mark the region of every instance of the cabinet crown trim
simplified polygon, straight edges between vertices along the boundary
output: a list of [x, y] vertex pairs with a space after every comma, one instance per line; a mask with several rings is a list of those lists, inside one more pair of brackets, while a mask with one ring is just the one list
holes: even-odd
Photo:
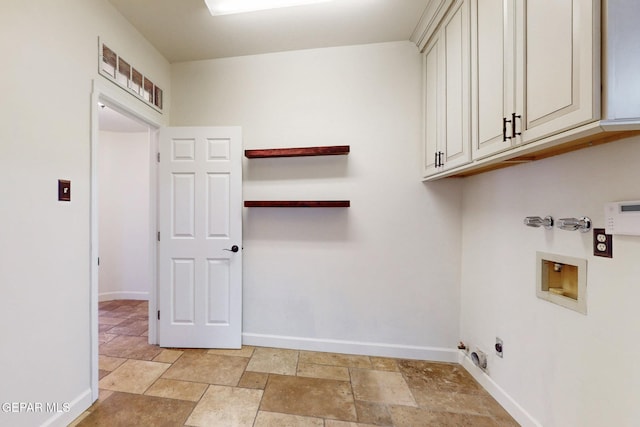
[[440, 24], [445, 14], [454, 2], [454, 0], [430, 0], [425, 9], [409, 40], [416, 44], [420, 51], [423, 51], [430, 38], [435, 32]]

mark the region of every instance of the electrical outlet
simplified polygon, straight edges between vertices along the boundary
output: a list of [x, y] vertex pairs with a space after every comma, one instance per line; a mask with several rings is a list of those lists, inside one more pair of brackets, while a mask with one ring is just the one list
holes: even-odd
[[496, 338], [495, 349], [497, 357], [503, 358], [503, 341], [501, 338], [497, 337]]
[[613, 236], [610, 234], [606, 234], [604, 228], [593, 228], [593, 252], [594, 256], [597, 256], [611, 258], [613, 257]]

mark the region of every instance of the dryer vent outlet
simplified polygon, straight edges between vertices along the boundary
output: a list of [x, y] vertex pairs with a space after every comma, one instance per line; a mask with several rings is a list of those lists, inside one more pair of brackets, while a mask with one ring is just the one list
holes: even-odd
[[474, 364], [483, 370], [486, 370], [487, 366], [487, 357], [485, 353], [477, 349], [471, 353], [471, 358]]

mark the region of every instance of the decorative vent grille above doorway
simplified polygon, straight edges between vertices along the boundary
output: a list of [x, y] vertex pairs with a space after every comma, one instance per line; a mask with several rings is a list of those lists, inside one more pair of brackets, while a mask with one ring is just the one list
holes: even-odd
[[129, 93], [135, 96], [161, 113], [163, 109], [163, 90], [154, 83], [148, 78], [117, 54], [105, 44], [101, 42], [99, 44], [100, 49], [99, 58], [99, 70], [100, 74], [124, 89]]

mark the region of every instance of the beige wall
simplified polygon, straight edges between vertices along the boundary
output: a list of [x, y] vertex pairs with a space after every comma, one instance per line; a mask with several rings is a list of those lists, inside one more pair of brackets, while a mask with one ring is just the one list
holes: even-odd
[[[602, 227], [604, 202], [638, 198], [638, 137], [466, 179], [423, 184], [418, 181], [421, 125], [420, 56], [410, 42], [303, 51], [170, 65], [104, 0], [70, 0], [32, 3], [19, 0], [5, 0], [0, 7], [0, 50], [4, 56], [0, 136], [0, 224], [0, 322], [3, 326], [0, 359], [0, 402], [71, 402], [70, 414], [0, 414], [0, 425], [64, 424], [88, 405], [90, 384], [89, 278], [90, 182], [90, 96], [93, 78], [103, 85], [111, 84], [98, 75], [98, 36], [164, 88], [172, 125], [242, 125], [245, 148], [349, 144], [353, 153], [341, 158], [249, 160], [244, 161], [245, 198], [349, 198], [353, 206], [345, 210], [245, 210], [245, 340], [259, 343], [431, 358], [450, 358], [458, 338], [488, 351], [490, 379], [538, 423], [547, 426], [632, 426], [640, 416], [634, 393], [640, 383], [640, 373], [633, 362], [640, 349], [636, 336], [640, 246], [637, 237], [614, 237], [614, 259], [593, 258], [590, 234], [523, 227], [522, 218], [528, 215], [589, 216]], [[588, 259], [588, 315], [583, 315], [535, 298], [534, 282], [536, 250]], [[72, 180], [72, 202], [57, 202], [57, 179]], [[496, 335], [505, 341], [505, 358], [497, 360], [491, 353]], [[122, 91], [124, 102], [148, 110]], [[168, 122], [168, 110], [161, 116], [147, 110], [160, 123]]]
[[[90, 121], [92, 80], [96, 79], [107, 85], [112, 85], [98, 75], [98, 36], [163, 87], [168, 101], [170, 97], [169, 65], [105, 0], [71, 0], [28, 2], [20, 0], [6, 0], [0, 3], [0, 50], [3, 56], [0, 111], [0, 168], [2, 175], [0, 182], [0, 222], [3, 226], [0, 235], [0, 322], [2, 326], [2, 349], [0, 353], [0, 402], [71, 402], [71, 412], [59, 414], [45, 412], [13, 414], [0, 411], [0, 424], [16, 426], [40, 425], [50, 421], [60, 425], [86, 408], [90, 399], [90, 317], [89, 302], [90, 280]], [[71, 179], [72, 202], [57, 202], [57, 179]], [[121, 92], [131, 104], [140, 102]]]
[[350, 199], [352, 206], [347, 209], [268, 209], [252, 208], [244, 210], [244, 340], [249, 343], [451, 360], [458, 337], [458, 290], [460, 247], [460, 186], [454, 180], [425, 185], [418, 179], [421, 133], [421, 55], [412, 43], [402, 42], [291, 52], [176, 64], [172, 65], [172, 125], [241, 125], [246, 149], [348, 144], [352, 147], [349, 156], [331, 157], [244, 160], [244, 199]]
[[[614, 236], [613, 259], [593, 257], [592, 233], [569, 232], [558, 229], [530, 228], [523, 225], [524, 216], [551, 215], [555, 218], [589, 216], [596, 227], [604, 228], [604, 203], [612, 201], [640, 199], [640, 138], [636, 137], [602, 146], [594, 147], [537, 162], [483, 174], [464, 180], [461, 310], [461, 338], [471, 346], [479, 346], [489, 353], [489, 370], [491, 378], [535, 420], [545, 427], [586, 426], [635, 426], [640, 418], [640, 409], [637, 404], [637, 391], [640, 386], [640, 373], [636, 360], [640, 347], [637, 337], [640, 318], [637, 302], [640, 297], [640, 237]], [[535, 291], [536, 251], [587, 259], [587, 316], [537, 298]], [[504, 340], [504, 359], [497, 358], [492, 350], [496, 335]]]
[[98, 170], [99, 180], [99, 251], [100, 259], [98, 296], [101, 301], [117, 299], [133, 299], [148, 300], [152, 286], [151, 268], [154, 264], [149, 250], [151, 219], [153, 213], [150, 208], [151, 189], [150, 174], [151, 145], [149, 132], [121, 132], [101, 131], [99, 138], [99, 160]]

